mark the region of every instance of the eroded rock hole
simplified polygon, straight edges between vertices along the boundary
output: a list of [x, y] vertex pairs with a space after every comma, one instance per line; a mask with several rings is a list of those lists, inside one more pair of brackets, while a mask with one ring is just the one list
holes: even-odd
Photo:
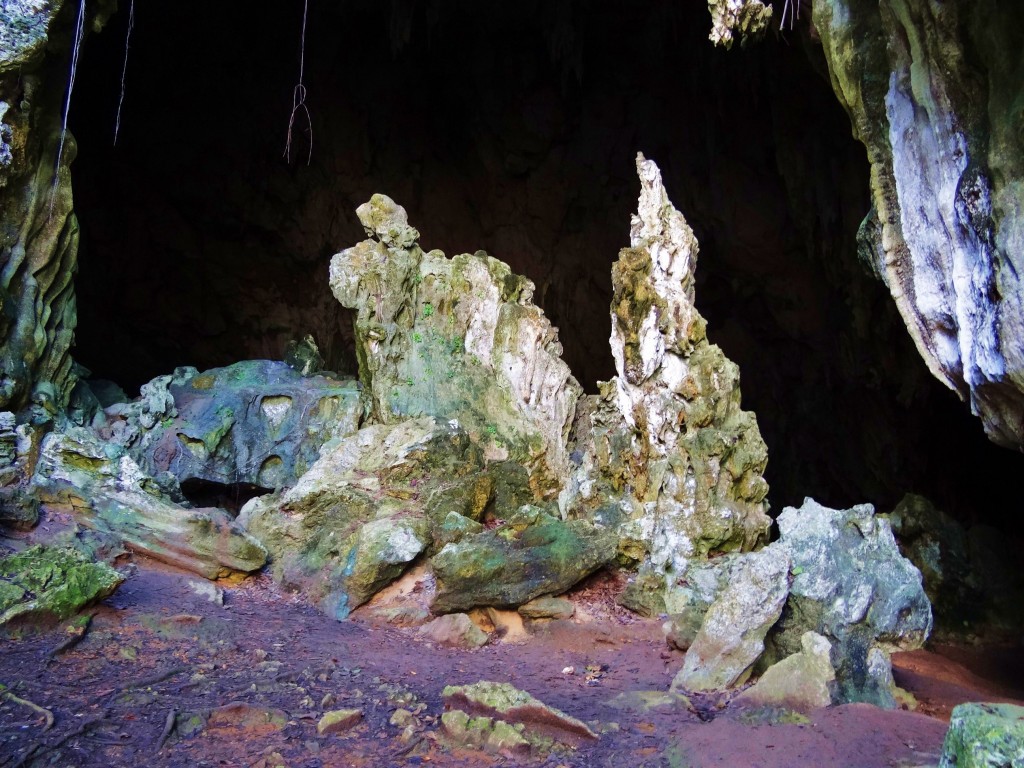
[[665, 2], [616, 2], [554, 15], [543, 2], [496, 7], [457, 2], [434, 4], [394, 23], [402, 5], [361, 2], [311, 7], [304, 69], [312, 127], [312, 162], [305, 165], [309, 136], [300, 130], [292, 163], [281, 159], [297, 66], [299, 7], [258, 15], [240, 3], [184, 3], [136, 9], [119, 143], [112, 145], [124, 50], [124, 13], [91, 40], [83, 56], [71, 126], [81, 150], [72, 170], [82, 235], [76, 359], [128, 389], [184, 363], [203, 369], [251, 357], [280, 358], [288, 340], [312, 333], [331, 371], [355, 372], [350, 318], [329, 293], [325, 272], [330, 254], [365, 237], [352, 211], [374, 192], [385, 192], [407, 208], [425, 247], [456, 253], [484, 248], [536, 282], [536, 301], [559, 328], [566, 359], [587, 390], [614, 374], [608, 344], [611, 264], [626, 241], [637, 194], [632, 158], [638, 148], [659, 162], [674, 201], [689, 219], [701, 244], [696, 302], [709, 321], [709, 334], [741, 367], [744, 407], [755, 411], [771, 454], [767, 472], [774, 511], [810, 495], [836, 507], [868, 500], [885, 510], [910, 489], [924, 493], [965, 522], [999, 521], [1003, 480], [1022, 469], [1021, 457], [990, 446], [976, 421], [926, 370], [884, 288], [858, 259], [856, 233], [869, 205], [866, 159], [829, 87], [820, 50], [796, 35], [728, 53], [709, 46], [703, 6]]
[[273, 489], [250, 483], [221, 483], [213, 481], [192, 478], [181, 482], [181, 490], [183, 495], [192, 506], [199, 508], [217, 507], [226, 510], [233, 515], [237, 515], [238, 511], [251, 499], [271, 493]]

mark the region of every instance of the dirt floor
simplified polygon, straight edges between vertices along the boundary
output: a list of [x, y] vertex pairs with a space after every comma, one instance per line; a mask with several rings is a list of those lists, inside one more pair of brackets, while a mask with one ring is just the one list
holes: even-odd
[[[612, 576], [598, 576], [571, 596], [578, 607], [575, 619], [531, 625], [528, 638], [515, 631], [473, 652], [434, 646], [413, 631], [386, 625], [363, 608], [341, 624], [277, 589], [265, 576], [223, 586], [223, 605], [202, 594], [209, 582], [146, 560], [136, 560], [130, 577], [114, 596], [91, 609], [92, 621], [78, 640], [63, 627], [17, 630], [0, 640], [0, 682], [19, 698], [51, 711], [55, 722], [47, 729], [44, 715], [10, 699], [0, 699], [0, 766], [324, 766], [503, 765], [672, 767], [935, 766], [951, 707], [966, 700], [1013, 700], [1024, 695], [1001, 675], [1000, 656], [971, 649], [944, 647], [896, 656], [896, 680], [919, 699], [918, 711], [884, 711], [861, 704], [816, 710], [805, 723], [773, 723], [746, 717], [723, 698], [693, 699], [691, 706], [667, 704], [647, 710], [619, 694], [638, 691], [666, 691], [683, 658], [664, 644], [658, 622], [638, 619], [616, 607], [611, 598], [619, 585]], [[600, 739], [537, 758], [495, 756], [450, 748], [437, 738], [444, 685], [503, 680], [592, 725]], [[326, 709], [361, 708], [363, 720], [346, 734], [318, 735], [317, 722]], [[417, 724], [406, 732], [389, 721], [399, 707], [413, 712]]]

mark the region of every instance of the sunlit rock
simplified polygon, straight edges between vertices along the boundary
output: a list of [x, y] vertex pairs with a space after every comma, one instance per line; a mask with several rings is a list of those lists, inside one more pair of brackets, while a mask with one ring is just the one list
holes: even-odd
[[752, 549], [765, 540], [770, 522], [765, 499], [768, 487], [762, 476], [768, 457], [753, 414], [740, 409], [739, 370], [705, 335], [705, 322], [694, 305], [694, 276], [698, 245], [686, 221], [668, 200], [657, 165], [639, 155], [636, 163], [642, 186], [638, 213], [632, 218], [630, 247], [623, 249], [613, 269], [612, 348], [618, 376], [580, 404], [574, 435], [578, 467], [561, 498], [562, 507], [572, 516], [586, 516], [619, 531], [621, 557], [643, 564], [658, 575], [651, 588], [657, 593], [665, 584], [664, 574], [680, 575], [690, 560], [714, 553]]
[[534, 284], [511, 271], [506, 264], [481, 252], [447, 258], [439, 251], [424, 253], [417, 244], [418, 232], [408, 225], [405, 210], [383, 195], [376, 195], [357, 212], [371, 238], [333, 256], [330, 271], [330, 286], [342, 305], [356, 310], [355, 330], [361, 380], [371, 400], [373, 420], [387, 423], [424, 415], [456, 419], [485, 450], [487, 461], [512, 460], [528, 468], [538, 497], [554, 495], [569, 467], [566, 442], [581, 389], [562, 359], [557, 333], [533, 301]]
[[756, 683], [737, 697], [735, 702], [745, 706], [768, 707], [781, 707], [799, 712], [805, 712], [830, 705], [832, 700], [831, 689], [834, 685], [835, 675], [831, 660], [831, 644], [823, 636], [807, 631], [801, 638], [801, 650], [768, 668]]
[[900, 554], [887, 519], [876, 517], [871, 505], [860, 505], [847, 510], [831, 510], [807, 498], [800, 509], [787, 507], [779, 517], [780, 540], [766, 549], [791, 559], [792, 586], [782, 616], [768, 637], [769, 660], [778, 660], [800, 651], [803, 634], [810, 631], [820, 634], [832, 644], [832, 659], [837, 681], [837, 698], [842, 701], [866, 701], [883, 706], [894, 706], [892, 675], [888, 652], [921, 648], [932, 629], [931, 609], [918, 569]]

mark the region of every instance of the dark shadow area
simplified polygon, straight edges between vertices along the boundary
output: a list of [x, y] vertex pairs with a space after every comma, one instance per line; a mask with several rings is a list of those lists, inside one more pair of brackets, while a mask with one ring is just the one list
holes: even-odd
[[181, 491], [189, 503], [195, 508], [216, 507], [226, 510], [233, 515], [237, 515], [241, 508], [251, 499], [271, 493], [273, 490], [249, 483], [230, 483], [226, 484], [195, 478], [185, 480], [181, 484]]
[[302, 3], [280, 4], [267, 14], [241, 2], [139, 4], [130, 47], [120, 134], [113, 147], [127, 20], [122, 12], [85, 47], [71, 118], [80, 153], [72, 169], [82, 234], [76, 360], [129, 389], [180, 364], [206, 368], [250, 357], [280, 358], [289, 339], [313, 333], [331, 369], [352, 372], [351, 328], [326, 284], [329, 256], [364, 237], [353, 210], [375, 192], [385, 192], [407, 208], [425, 247], [452, 253], [485, 249], [537, 283], [536, 299], [560, 329], [567, 360], [588, 391], [614, 374], [608, 344], [611, 265], [626, 240], [638, 192], [633, 160], [638, 149], [660, 163], [672, 200], [691, 222], [701, 243], [696, 303], [709, 320], [709, 335], [742, 367], [744, 406], [756, 411], [771, 457], [767, 473], [775, 512], [808, 496], [836, 507], [870, 500], [886, 511], [908, 490], [924, 494], [965, 522], [1010, 520], [1001, 503], [1004, 483], [1024, 469], [1022, 457], [988, 444], [976, 419], [927, 372], [884, 288], [857, 259], [856, 233], [869, 205], [867, 161], [829, 87], [820, 51], [807, 28], [742, 50], [717, 50], [707, 40], [709, 20], [703, 3], [653, 2], [482, 4], [448, 0], [418, 4], [361, 1], [311, 4], [304, 63], [311, 136], [301, 112], [296, 117], [292, 160], [282, 158], [298, 72]]

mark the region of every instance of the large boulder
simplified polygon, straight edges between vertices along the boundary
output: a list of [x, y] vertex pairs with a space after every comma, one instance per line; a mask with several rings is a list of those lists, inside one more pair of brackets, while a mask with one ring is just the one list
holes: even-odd
[[[315, 462], [324, 443], [357, 431], [365, 408], [355, 380], [339, 380], [323, 375], [303, 375], [282, 361], [250, 360], [200, 373], [194, 368], [179, 368], [173, 376], [160, 377], [144, 386], [144, 397], [130, 407], [116, 406], [114, 412], [138, 419], [139, 437], [131, 443], [131, 454], [150, 476], [170, 472], [182, 483], [196, 480], [222, 484], [247, 484], [271, 489], [291, 485]], [[106, 429], [113, 437], [116, 421]], [[161, 405], [151, 405], [156, 397]]]
[[825, 637], [832, 644], [832, 660], [837, 680], [837, 698], [842, 701], [865, 701], [888, 707], [895, 706], [888, 652], [921, 648], [932, 629], [931, 609], [918, 569], [899, 552], [887, 519], [875, 516], [872, 505], [859, 505], [847, 510], [832, 510], [806, 498], [801, 509], [787, 507], [777, 520], [781, 538], [769, 548], [786, 552], [791, 560], [792, 583], [789, 596], [779, 621], [769, 635], [767, 661], [775, 661], [802, 651], [802, 636], [809, 630]]
[[582, 520], [562, 521], [535, 507], [526, 506], [495, 529], [463, 537], [458, 542], [447, 544], [431, 561], [437, 584], [437, 594], [430, 608], [436, 612], [460, 611], [479, 606], [518, 607], [542, 595], [557, 595], [567, 590], [588, 575], [615, 558], [616, 538], [613, 532]]
[[696, 691], [719, 690], [744, 684], [764, 649], [764, 638], [780, 616], [789, 591], [790, 560], [787, 554], [775, 548], [770, 548], [742, 556], [742, 565], [735, 571], [732, 579], [710, 607], [696, 636], [686, 654], [683, 667], [673, 681], [672, 690]]
[[1014, 768], [1024, 764], [1024, 707], [1008, 704], [966, 703], [955, 707], [951, 715], [950, 724], [943, 745], [940, 768], [991, 768], [1007, 766]]
[[694, 274], [699, 245], [681, 213], [669, 202], [658, 167], [639, 154], [636, 164], [642, 186], [637, 214], [631, 220], [630, 247], [623, 249], [613, 269], [612, 349], [618, 375], [581, 403], [575, 429], [577, 469], [559, 501], [568, 515], [596, 520], [619, 530], [621, 557], [643, 564], [662, 577], [653, 581], [655, 592], [676, 580], [692, 559], [719, 553], [754, 549], [766, 539], [770, 523], [765, 499], [768, 487], [763, 476], [768, 454], [753, 414], [740, 409], [739, 371], [718, 347], [706, 340], [706, 323], [694, 304]]
[[735, 698], [736, 703], [745, 706], [774, 708], [779, 707], [800, 712], [804, 712], [831, 705], [835, 674], [831, 661], [831, 644], [824, 637], [808, 631], [801, 637], [801, 650], [771, 666], [754, 685]]
[[[323, 455], [293, 487], [279, 494], [252, 499], [242, 510], [238, 521], [268, 546], [272, 559], [271, 574], [288, 588], [303, 592], [327, 613], [341, 619], [398, 576], [432, 543], [435, 528], [439, 530], [452, 511], [471, 520], [479, 519], [491, 499], [489, 486], [479, 480], [484, 467], [481, 452], [457, 423], [422, 417], [396, 423], [370, 426], [325, 447]], [[469, 492], [479, 486], [481, 493]]]
[[124, 576], [104, 563], [92, 562], [75, 549], [34, 547], [0, 559], [0, 626], [15, 619], [52, 621], [66, 619], [88, 605], [112, 594], [124, 580]]
[[424, 252], [417, 244], [419, 233], [408, 224], [405, 210], [384, 195], [376, 195], [356, 212], [371, 238], [333, 256], [330, 269], [330, 287], [342, 305], [356, 310], [355, 331], [360, 374], [376, 422], [391, 423], [422, 415], [457, 419], [475, 441], [484, 446], [487, 460], [511, 460], [528, 468], [538, 494], [554, 494], [568, 470], [567, 438], [581, 388], [562, 359], [558, 334], [532, 299], [535, 285], [526, 278], [513, 274], [506, 264], [482, 252], [447, 257], [439, 251]]
[[1021, 451], [1024, 443], [1024, 229], [1024, 135], [1020, 130], [1020, 102], [1024, 92], [1024, 67], [1019, 56], [1024, 18], [1019, 3], [911, 0], [822, 0], [813, 3], [813, 22], [821, 40], [835, 94], [849, 114], [856, 137], [864, 144], [871, 167], [872, 210], [861, 229], [861, 252], [888, 288], [930, 372], [970, 404], [992, 441]]
[[267, 551], [221, 509], [190, 509], [172, 502], [153, 478], [149, 477], [118, 445], [102, 442], [92, 431], [71, 426], [66, 431], [50, 433], [43, 441], [33, 481], [38, 496], [44, 504], [71, 512], [82, 525], [114, 537], [130, 549], [210, 578], [257, 570], [266, 563]]

